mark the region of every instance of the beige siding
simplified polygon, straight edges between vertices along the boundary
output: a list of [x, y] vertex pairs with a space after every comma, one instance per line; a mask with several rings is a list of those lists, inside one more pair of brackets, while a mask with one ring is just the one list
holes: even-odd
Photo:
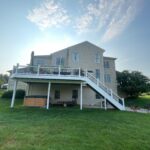
[[115, 92], [117, 93], [117, 85], [116, 76], [115, 63], [115, 59], [110, 58], [106, 57], [104, 57], [104, 61], [108, 61], [109, 63], [109, 68], [104, 68], [104, 72], [105, 74], [109, 74], [111, 78], [111, 82], [109, 83], [110, 82], [105, 82], [105, 85], [110, 88]]
[[[50, 92], [51, 102], [53, 103], [57, 103], [57, 101], [72, 101], [72, 91], [74, 90], [78, 90], [78, 98], [76, 100], [78, 105], [79, 103], [80, 105], [80, 86], [79, 84], [75, 85], [67, 84], [56, 84], [52, 83], [51, 86], [51, 94]], [[102, 99], [96, 99], [95, 95], [96, 95], [95, 91], [93, 91], [90, 87], [86, 86], [83, 86], [83, 105], [86, 106], [100, 106], [101, 104]], [[42, 83], [30, 83], [29, 93], [28, 95], [47, 96], [48, 83], [40, 84]], [[60, 92], [60, 99], [55, 99], [55, 90], [59, 90]]]
[[[86, 69], [92, 71], [93, 71], [94, 75], [95, 73], [97, 68], [98, 69], [100, 70], [100, 74], [101, 78], [100, 79], [103, 83], [103, 76], [104, 74], [103, 69], [104, 71], [103, 66], [103, 50], [95, 46], [94, 46], [87, 42], [83, 43], [85, 44], [79, 44], [75, 46], [68, 48], [69, 50], [69, 58], [68, 63], [70, 67], [77, 68]], [[79, 55], [79, 62], [75, 63], [73, 61], [72, 56], [74, 52], [77, 52]], [[98, 52], [100, 56], [100, 63], [96, 63], [95, 61], [96, 55]]]
[[28, 92], [29, 90], [28, 95], [31, 95], [44, 96], [48, 95], [47, 94], [48, 82], [47, 84], [45, 83], [29, 83]]

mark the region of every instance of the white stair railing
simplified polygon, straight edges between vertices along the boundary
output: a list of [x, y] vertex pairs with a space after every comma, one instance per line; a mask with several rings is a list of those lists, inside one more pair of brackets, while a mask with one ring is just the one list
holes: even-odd
[[119, 96], [110, 89], [103, 84], [102, 82], [97, 79], [91, 74], [87, 72], [86, 75], [87, 78], [95, 84], [95, 87], [97, 84], [97, 86], [105, 91], [108, 95], [112, 97], [112, 99], [113, 99], [118, 102], [118, 103], [124, 107], [124, 99], [119, 97]]

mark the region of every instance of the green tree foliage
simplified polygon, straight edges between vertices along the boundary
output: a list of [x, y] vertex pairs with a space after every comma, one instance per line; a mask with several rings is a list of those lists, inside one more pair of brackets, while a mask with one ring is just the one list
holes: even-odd
[[5, 83], [8, 83], [8, 80], [9, 78], [7, 74], [0, 74], [0, 86]]
[[126, 70], [122, 72], [117, 72], [118, 89], [125, 93], [128, 97], [136, 97], [140, 95], [141, 93], [146, 92], [149, 90], [150, 86], [150, 79], [142, 74], [141, 72], [135, 71], [130, 72]]

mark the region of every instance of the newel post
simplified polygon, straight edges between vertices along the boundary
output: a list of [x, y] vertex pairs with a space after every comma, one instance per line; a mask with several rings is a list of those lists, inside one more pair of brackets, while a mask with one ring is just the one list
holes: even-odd
[[87, 76], [87, 69], [85, 70], [86, 74], [86, 78]]
[[112, 99], [113, 97], [113, 93], [112, 89], [110, 89], [111, 95]]
[[123, 106], [125, 108], [124, 98], [122, 98]]
[[81, 75], [81, 69], [79, 67], [79, 78]]
[[58, 74], [60, 75], [61, 69], [59, 65], [58, 72], [59, 70]]

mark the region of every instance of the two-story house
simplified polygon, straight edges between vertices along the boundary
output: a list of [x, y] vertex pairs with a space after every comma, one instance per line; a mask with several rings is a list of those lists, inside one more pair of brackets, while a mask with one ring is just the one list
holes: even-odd
[[101, 48], [89, 42], [85, 41], [85, 42], [80, 43], [56, 52], [49, 55], [36, 55], [32, 51], [30, 65], [24, 66], [17, 65], [13, 70], [13, 72], [10, 77], [9, 85], [9, 89], [13, 89], [13, 95], [11, 105], [13, 108], [15, 97], [15, 93], [17, 86], [17, 84], [21, 86], [26, 90], [26, 96], [24, 100], [24, 106], [46, 106], [47, 110], [52, 104], [63, 104], [65, 105], [74, 103], [79, 104], [81, 109], [84, 106], [89, 106], [93, 107], [94, 106], [102, 108], [113, 108], [115, 107], [121, 110], [124, 110], [124, 100], [120, 98], [117, 94], [116, 72], [115, 67], [115, 62], [116, 58], [106, 57], [102, 54], [106, 51]]

